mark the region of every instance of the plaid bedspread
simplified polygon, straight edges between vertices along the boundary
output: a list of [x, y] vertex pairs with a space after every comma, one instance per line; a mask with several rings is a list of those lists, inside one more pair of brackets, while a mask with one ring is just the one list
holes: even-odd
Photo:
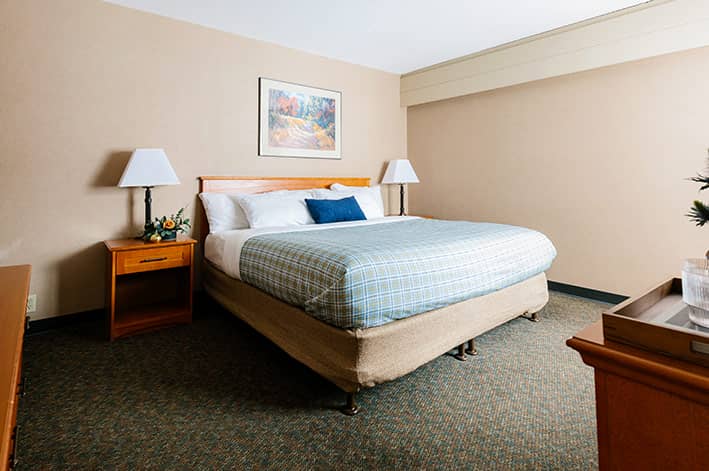
[[547, 237], [533, 230], [507, 225], [423, 219], [413, 219], [383, 224], [259, 235], [247, 240], [241, 250], [240, 267], [241, 279], [283, 301], [301, 307], [314, 317], [339, 328], [365, 328], [377, 326], [502, 289], [538, 274], [549, 268], [557, 252]]

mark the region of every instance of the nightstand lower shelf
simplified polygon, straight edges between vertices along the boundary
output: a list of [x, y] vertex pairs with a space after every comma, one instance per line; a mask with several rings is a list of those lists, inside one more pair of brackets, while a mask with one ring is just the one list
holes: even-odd
[[185, 303], [175, 302], [173, 303], [157, 303], [153, 305], [150, 304], [116, 312], [113, 325], [114, 338], [120, 337], [136, 333], [150, 331], [165, 326], [175, 324], [190, 323], [192, 318], [190, 309], [183, 304]]

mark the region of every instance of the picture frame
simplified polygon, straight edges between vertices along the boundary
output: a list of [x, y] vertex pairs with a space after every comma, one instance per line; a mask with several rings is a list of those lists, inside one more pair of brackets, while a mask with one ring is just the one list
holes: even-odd
[[341, 143], [342, 139], [341, 118], [341, 92], [259, 77], [259, 156], [329, 159], [341, 159]]

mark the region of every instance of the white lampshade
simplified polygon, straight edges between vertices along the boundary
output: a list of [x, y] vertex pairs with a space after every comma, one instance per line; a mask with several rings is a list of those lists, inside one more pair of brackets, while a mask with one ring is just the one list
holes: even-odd
[[137, 149], [133, 152], [118, 184], [119, 187], [148, 187], [168, 185], [175, 185], [180, 183], [163, 149], [147, 149]]
[[386, 184], [418, 183], [419, 180], [409, 160], [405, 159], [397, 159], [389, 162], [387, 169], [381, 183]]

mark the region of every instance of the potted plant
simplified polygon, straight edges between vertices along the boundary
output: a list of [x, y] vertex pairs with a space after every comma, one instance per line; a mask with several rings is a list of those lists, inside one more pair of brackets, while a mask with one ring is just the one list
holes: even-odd
[[178, 212], [169, 216], [164, 216], [157, 218], [145, 227], [143, 238], [152, 242], [169, 241], [175, 241], [178, 232], [185, 232], [191, 227], [189, 218], [184, 218], [184, 208], [180, 208]]
[[[689, 317], [691, 321], [702, 327], [709, 328], [709, 251], [706, 252], [705, 259], [689, 259], [684, 262], [682, 273], [682, 284], [683, 300], [689, 307]], [[697, 226], [702, 227], [709, 221], [709, 207], [700, 200], [695, 200], [687, 215]], [[689, 180], [701, 184], [699, 192], [709, 188], [709, 176], [698, 174]]]

